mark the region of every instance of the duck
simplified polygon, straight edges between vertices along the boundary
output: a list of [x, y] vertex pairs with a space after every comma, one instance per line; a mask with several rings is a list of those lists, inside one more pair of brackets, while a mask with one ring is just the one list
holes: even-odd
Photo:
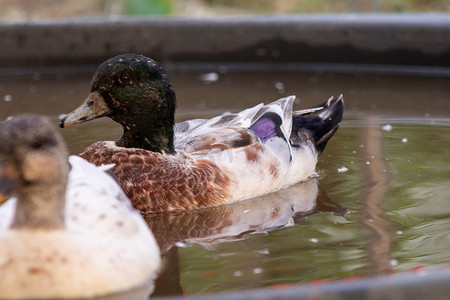
[[294, 96], [285, 97], [265, 105], [261, 103], [237, 113], [227, 113], [208, 119], [196, 119], [175, 123], [176, 95], [166, 72], [155, 60], [140, 54], [122, 54], [107, 60], [99, 65], [91, 80], [89, 95], [81, 105], [60, 119], [60, 128], [107, 116], [122, 126], [124, 134], [116, 141], [99, 141], [89, 146], [79, 155], [95, 165], [114, 164], [112, 170], [135, 208], [144, 213], [193, 209], [230, 203], [271, 192], [307, 179], [318, 174], [315, 170], [318, 158], [329, 140], [337, 131], [342, 118], [344, 108], [343, 97], [332, 97], [323, 103], [311, 108], [293, 111]]
[[113, 177], [107, 173], [108, 166], [98, 167], [77, 156], [70, 156], [62, 137], [49, 119], [41, 115], [26, 114], [16, 116], [4, 123], [0, 131], [0, 194], [13, 195], [0, 206], [0, 299], [62, 299], [85, 298], [112, 294], [150, 284], [160, 271], [161, 261], [159, 248], [153, 235], [142, 216], [134, 208]]

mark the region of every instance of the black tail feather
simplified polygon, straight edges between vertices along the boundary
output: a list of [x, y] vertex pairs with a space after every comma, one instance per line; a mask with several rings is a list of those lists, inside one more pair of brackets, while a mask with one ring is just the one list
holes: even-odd
[[299, 111], [293, 113], [293, 125], [291, 137], [291, 142], [294, 146], [301, 135], [309, 134], [313, 139], [317, 150], [319, 154], [324, 150], [327, 143], [339, 128], [339, 124], [342, 120], [344, 105], [343, 97], [342, 95], [336, 99], [332, 97], [327, 101], [317, 106], [310, 109]]

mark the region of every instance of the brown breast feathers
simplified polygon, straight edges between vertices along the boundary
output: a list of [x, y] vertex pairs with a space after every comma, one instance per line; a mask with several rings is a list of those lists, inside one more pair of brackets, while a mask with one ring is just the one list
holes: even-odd
[[80, 156], [96, 165], [109, 164], [115, 164], [112, 170], [135, 208], [144, 213], [172, 210], [182, 210], [203, 207], [225, 203], [229, 196], [230, 178], [211, 161], [204, 159], [194, 160], [187, 157], [183, 159], [183, 155], [166, 155], [141, 149], [116, 147], [107, 142], [97, 142], [86, 149]]

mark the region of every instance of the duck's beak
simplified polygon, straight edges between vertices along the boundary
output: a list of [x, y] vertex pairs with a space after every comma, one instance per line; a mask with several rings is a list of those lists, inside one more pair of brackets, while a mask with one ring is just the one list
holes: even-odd
[[103, 97], [99, 93], [95, 91], [90, 93], [87, 98], [82, 105], [60, 119], [60, 127], [63, 128], [70, 125], [80, 123], [87, 121], [105, 116], [111, 113], [111, 109], [107, 105]]
[[0, 205], [7, 200], [12, 193], [13, 191], [14, 186], [18, 179], [19, 175], [19, 174], [16, 168], [11, 164], [8, 164], [4, 165], [0, 165]]

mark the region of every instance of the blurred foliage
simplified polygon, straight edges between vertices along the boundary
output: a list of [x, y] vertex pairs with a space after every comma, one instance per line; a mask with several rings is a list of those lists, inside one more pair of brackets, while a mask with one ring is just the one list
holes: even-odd
[[166, 15], [171, 13], [173, 9], [173, 5], [172, 0], [124, 0], [123, 3], [123, 10], [124, 14], [129, 15], [152, 15], [156, 14], [161, 15]]
[[249, 13], [287, 14], [304, 13], [363, 12], [406, 12], [433, 11], [437, 12], [450, 10], [450, 1], [444, 0], [350, 0], [337, 1], [325, 0], [285, 0], [281, 1], [263, 0], [249, 0], [245, 1], [235, 0], [203, 0], [207, 5], [216, 8], [225, 8], [239, 10]]
[[69, 0], [0, 0], [0, 22], [25, 22], [56, 18], [68, 18], [107, 15], [165, 15], [195, 17], [209, 17], [235, 15], [270, 14], [297, 14], [320, 13], [347, 13], [370, 12], [450, 12], [450, 1], [446, 0], [344, 0], [340, 1], [322, 0], [284, 0], [280, 1], [268, 0], [138, 0], [93, 0], [89, 1]]

